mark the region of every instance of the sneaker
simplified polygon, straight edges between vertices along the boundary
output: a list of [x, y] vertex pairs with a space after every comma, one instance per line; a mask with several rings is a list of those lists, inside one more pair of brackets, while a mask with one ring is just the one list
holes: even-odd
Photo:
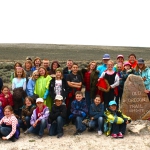
[[63, 135], [63, 133], [59, 133], [57, 136], [57, 138], [61, 138]]
[[39, 134], [38, 139], [40, 139], [44, 136], [40, 135]]
[[117, 138], [118, 137], [117, 134], [112, 134], [110, 135], [114, 138]]
[[25, 135], [28, 134], [29, 134], [28, 128], [24, 133]]
[[74, 134], [74, 136], [79, 135], [81, 135], [82, 132], [79, 130], [77, 130]]
[[99, 137], [101, 134], [102, 136], [102, 131], [101, 130], [99, 131], [98, 132]]
[[123, 138], [123, 135], [120, 131], [117, 135], [118, 138]]
[[16, 138], [15, 137], [11, 137], [10, 140], [10, 141], [15, 142], [16, 142]]

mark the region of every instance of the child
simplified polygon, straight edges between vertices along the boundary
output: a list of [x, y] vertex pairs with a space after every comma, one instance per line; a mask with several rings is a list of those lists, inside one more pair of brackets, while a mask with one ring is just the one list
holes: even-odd
[[33, 71], [38, 70], [42, 63], [40, 58], [38, 57], [36, 57], [33, 62], [34, 66], [30, 69]]
[[19, 129], [17, 128], [18, 124], [18, 120], [17, 119], [13, 113], [13, 110], [11, 106], [9, 105], [5, 107], [4, 110], [4, 116], [0, 121], [0, 135], [1, 135], [3, 140], [7, 140], [9, 139], [13, 142], [17, 141], [16, 140], [16, 138], [20, 138], [19, 137], [20, 132], [18, 131]]
[[126, 125], [131, 122], [131, 118], [125, 115], [119, 110], [117, 110], [117, 103], [113, 100], [109, 102], [109, 106], [108, 107], [104, 113], [105, 120], [104, 123], [104, 131], [107, 136], [110, 135], [114, 138], [123, 138], [124, 135], [126, 130]]
[[35, 104], [34, 106], [33, 101], [31, 97], [26, 97], [24, 102], [24, 106], [22, 108], [21, 119], [18, 120], [19, 122], [20, 127], [24, 130], [25, 130], [31, 126], [30, 123], [31, 116], [33, 112], [34, 108], [35, 110]]
[[27, 84], [26, 92], [29, 97], [30, 95], [30, 97], [34, 95], [34, 88], [36, 80], [39, 78], [39, 74], [38, 70], [35, 70], [32, 74], [32, 76], [29, 80]]
[[57, 135], [57, 138], [59, 138], [63, 136], [63, 126], [65, 122], [66, 116], [66, 114], [67, 110], [65, 105], [62, 105], [63, 101], [63, 97], [60, 95], [56, 95], [55, 100], [55, 102], [52, 108], [52, 110], [49, 117], [50, 118], [50, 122], [52, 123], [50, 128], [49, 133], [50, 136]]
[[26, 134], [33, 133], [38, 134], [38, 138], [40, 139], [42, 138], [44, 133], [44, 129], [46, 128], [48, 124], [49, 109], [45, 104], [44, 106], [44, 102], [43, 98], [37, 98], [36, 101], [36, 106], [37, 104], [36, 110], [35, 108], [32, 114], [30, 122], [31, 125], [32, 126], [23, 133]]
[[63, 103], [64, 103], [66, 98], [67, 92], [67, 88], [68, 88], [66, 80], [63, 78], [62, 69], [58, 68], [56, 70], [56, 77], [51, 79], [53, 80], [50, 81], [49, 89], [50, 95], [52, 99], [55, 99], [56, 94], [57, 95], [61, 95], [63, 98]]
[[9, 105], [13, 106], [13, 102], [12, 95], [8, 87], [7, 86], [3, 86], [1, 91], [0, 98], [1, 105], [3, 109], [8, 105]]
[[87, 107], [85, 99], [83, 99], [83, 93], [80, 91], [76, 91], [75, 96], [76, 98], [73, 102], [72, 100], [71, 107], [71, 113], [72, 113], [69, 117], [69, 119], [73, 119], [75, 120], [76, 132], [75, 131], [74, 135], [79, 135], [84, 131], [86, 130], [86, 126], [82, 123], [82, 120], [85, 119], [85, 118], [87, 115], [88, 110]]
[[49, 93], [49, 85], [52, 78], [51, 79], [50, 75], [47, 74], [47, 71], [45, 67], [41, 66], [38, 70], [40, 76], [39, 77], [36, 81], [34, 89], [34, 94], [40, 95], [38, 96], [44, 99], [44, 102], [46, 105], [47, 106], [51, 109], [53, 102], [53, 101], [50, 96]]
[[13, 78], [12, 83], [13, 96], [14, 104], [14, 111], [16, 115], [20, 116], [21, 114], [21, 108], [23, 105], [23, 101], [26, 95], [26, 91], [25, 93], [26, 87], [26, 77], [24, 69], [20, 67], [16, 67], [15, 72], [15, 78]]
[[28, 84], [28, 81], [31, 76], [33, 72], [31, 69], [32, 67], [32, 61], [28, 60], [26, 60], [24, 65], [24, 69], [26, 74], [26, 80]]
[[50, 62], [48, 59], [44, 59], [42, 62], [42, 64], [46, 69], [49, 73], [50, 70], [50, 66], [49, 68]]
[[101, 99], [99, 95], [96, 95], [95, 100], [94, 98], [94, 103], [90, 105], [90, 111], [89, 115], [90, 113], [90, 117], [89, 128], [91, 129], [95, 129], [98, 125], [98, 135], [102, 135], [103, 118], [104, 112], [104, 106], [101, 102]]
[[58, 61], [53, 61], [51, 64], [51, 68], [49, 72], [49, 74], [53, 79], [56, 75], [54, 74], [56, 73], [56, 69], [60, 67], [60, 65]]
[[71, 112], [70, 113], [71, 105], [72, 101], [75, 99], [75, 95], [76, 91], [80, 91], [82, 86], [82, 79], [81, 75], [78, 74], [78, 68], [79, 70], [78, 65], [79, 64], [74, 63], [72, 67], [72, 73], [67, 75], [67, 80], [66, 78], [67, 82], [68, 86], [69, 86], [67, 99], [66, 98], [67, 113], [68, 118], [69, 116]]

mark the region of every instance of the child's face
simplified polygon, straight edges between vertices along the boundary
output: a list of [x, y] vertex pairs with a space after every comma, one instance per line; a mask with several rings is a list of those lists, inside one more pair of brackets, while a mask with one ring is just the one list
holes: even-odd
[[27, 98], [26, 97], [25, 104], [27, 106], [31, 106], [32, 105], [31, 101]]
[[144, 64], [138, 64], [138, 66], [141, 70], [144, 66]]
[[62, 104], [62, 100], [55, 100], [55, 105], [57, 106], [61, 106]]
[[73, 65], [72, 67], [72, 71], [73, 73], [77, 73], [78, 71], [78, 66], [77, 65]]
[[61, 78], [62, 77], [62, 73], [59, 71], [57, 71], [56, 74], [56, 78]]
[[95, 63], [91, 63], [90, 68], [90, 70], [94, 70], [96, 66], [96, 64]]
[[36, 80], [37, 78], [38, 80], [39, 74], [37, 71], [34, 75], [34, 79]]
[[25, 67], [26, 69], [30, 69], [31, 68], [31, 64], [27, 62], [25, 65]]
[[125, 70], [129, 70], [131, 68], [130, 65], [126, 65], [125, 67], [124, 65]]
[[12, 113], [13, 112], [8, 109], [5, 109], [4, 114], [6, 117], [12, 116], [11, 115]]
[[38, 58], [35, 62], [35, 66], [40, 66], [41, 63], [39, 59]]
[[76, 96], [76, 100], [79, 101], [81, 101], [83, 97], [81, 94], [77, 94]]
[[43, 61], [43, 65], [45, 68], [49, 67], [49, 61], [45, 61], [47, 60]]
[[44, 103], [42, 102], [37, 102], [36, 104], [38, 108], [43, 108]]
[[118, 71], [122, 71], [123, 66], [120, 64], [118, 64], [117, 67]]
[[99, 105], [101, 101], [100, 97], [96, 97], [94, 100], [95, 105]]
[[55, 70], [58, 68], [58, 64], [57, 63], [53, 63], [53, 67], [52, 65], [54, 71]]
[[131, 55], [129, 58], [129, 61], [132, 63], [134, 63], [136, 59], [135, 57]]
[[39, 71], [40, 76], [44, 76], [46, 73], [44, 69], [42, 68], [40, 68]]
[[118, 108], [117, 107], [116, 105], [112, 105], [108, 107], [113, 111], [114, 111]]
[[18, 70], [17, 71], [17, 76], [20, 77], [22, 76], [22, 70], [20, 69]]
[[107, 64], [107, 68], [108, 70], [112, 70], [114, 65], [114, 64], [110, 62], [108, 63]]
[[4, 88], [2, 91], [3, 94], [6, 95], [8, 94], [9, 90], [8, 88]]

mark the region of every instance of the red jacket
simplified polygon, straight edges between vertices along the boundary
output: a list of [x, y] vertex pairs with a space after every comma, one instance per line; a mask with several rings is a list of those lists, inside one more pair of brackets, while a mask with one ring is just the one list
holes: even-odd
[[13, 106], [13, 102], [12, 95], [9, 91], [8, 95], [10, 96], [7, 98], [5, 98], [5, 96], [2, 92], [0, 95], [0, 101], [2, 104], [2, 108], [4, 108], [8, 105], [9, 105]]

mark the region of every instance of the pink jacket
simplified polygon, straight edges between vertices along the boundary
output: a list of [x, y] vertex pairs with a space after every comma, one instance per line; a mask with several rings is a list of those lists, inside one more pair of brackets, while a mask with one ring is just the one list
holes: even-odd
[[8, 105], [9, 105], [13, 106], [13, 102], [12, 95], [9, 91], [8, 95], [10, 96], [7, 98], [5, 98], [5, 96], [2, 92], [0, 95], [0, 101], [2, 104], [2, 108], [4, 108]]

